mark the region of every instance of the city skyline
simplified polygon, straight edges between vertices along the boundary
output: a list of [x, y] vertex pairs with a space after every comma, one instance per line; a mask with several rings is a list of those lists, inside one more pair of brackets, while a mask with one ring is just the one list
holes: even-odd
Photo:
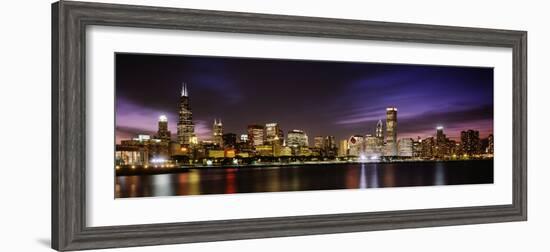
[[436, 126], [444, 126], [448, 138], [459, 139], [461, 130], [472, 129], [479, 130], [481, 138], [492, 134], [493, 121], [492, 68], [483, 68], [338, 62], [297, 61], [262, 59], [227, 58], [151, 55], [117, 54], [116, 99], [116, 130], [117, 144], [121, 139], [133, 137], [138, 134], [153, 134], [156, 130], [157, 120], [160, 115], [167, 115], [168, 130], [175, 133], [177, 129], [178, 113], [177, 106], [182, 83], [187, 83], [196, 134], [200, 140], [212, 140], [212, 121], [217, 118], [224, 121], [224, 133], [245, 134], [248, 125], [255, 124], [279, 123], [285, 134], [294, 129], [304, 130], [309, 137], [331, 135], [343, 140], [354, 134], [374, 134], [378, 121], [385, 119], [385, 107], [401, 107], [395, 104], [403, 104], [405, 109], [399, 111], [397, 138], [434, 136]]

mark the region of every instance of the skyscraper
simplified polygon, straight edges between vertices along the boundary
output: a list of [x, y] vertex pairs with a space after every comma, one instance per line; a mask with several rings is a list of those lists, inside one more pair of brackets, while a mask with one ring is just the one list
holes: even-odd
[[287, 137], [286, 145], [290, 147], [306, 147], [309, 145], [308, 141], [308, 137], [306, 133], [302, 130], [295, 129], [288, 132]]
[[434, 150], [436, 145], [433, 137], [429, 137], [424, 139], [420, 141], [421, 149], [421, 157], [426, 158], [430, 158], [430, 159], [434, 157]]
[[386, 110], [386, 134], [387, 132], [386, 141], [386, 156], [397, 156], [398, 153], [397, 148], [397, 108], [393, 107], [388, 107]]
[[168, 129], [168, 120], [166, 116], [167, 115], [162, 115], [159, 117], [158, 126], [158, 130], [156, 136], [157, 139], [165, 140], [166, 141], [170, 141], [171, 136], [171, 132]]
[[383, 141], [384, 137], [383, 132], [383, 124], [381, 120], [379, 120], [376, 127], [375, 137]]
[[479, 153], [480, 145], [479, 131], [474, 131], [476, 130], [469, 129], [469, 130], [461, 132], [461, 139], [462, 149], [464, 153], [470, 155], [477, 154]]
[[177, 126], [177, 131], [178, 141], [181, 145], [186, 146], [192, 144], [195, 138], [194, 125], [192, 119], [192, 114], [189, 102], [188, 92], [186, 83], [182, 83], [182, 89], [180, 98], [179, 111], [179, 118]]
[[411, 138], [401, 138], [398, 142], [398, 155], [401, 157], [413, 157], [413, 139]]
[[324, 137], [322, 136], [315, 136], [314, 139], [314, 147], [320, 149], [324, 149]]
[[326, 136], [324, 137], [323, 146], [323, 154], [327, 156], [336, 156], [337, 154], [336, 150], [337, 152], [335, 137], [333, 136]]
[[360, 135], [354, 135], [349, 138], [348, 143], [348, 149], [349, 149], [348, 153], [350, 156], [354, 156], [362, 158], [366, 158], [365, 153], [365, 148], [364, 137]]
[[280, 131], [281, 131], [278, 123], [268, 123], [265, 125], [265, 129], [266, 143], [270, 145], [273, 145], [275, 140], [279, 141], [282, 145], [282, 141], [280, 141], [283, 138], [281, 137], [280, 136]]
[[221, 119], [219, 120], [214, 119], [213, 128], [213, 139], [212, 139], [214, 144], [220, 147], [223, 147], [223, 127]]
[[344, 157], [348, 156], [348, 150], [349, 148], [348, 144], [348, 140], [344, 139], [345, 140], [340, 140], [339, 145], [338, 152], [338, 156], [340, 157]]
[[381, 142], [384, 141], [375, 136], [370, 135], [372, 134], [366, 134], [364, 138], [364, 145], [365, 155], [369, 158], [377, 158], [383, 155]]
[[443, 126], [437, 126], [436, 131], [436, 142], [439, 144], [441, 144], [445, 142], [446, 140], [446, 136], [443, 132]]
[[251, 146], [256, 146], [263, 145], [264, 143], [264, 126], [262, 125], [249, 125], [247, 130], [248, 136], [248, 140]]
[[443, 131], [443, 126], [437, 126], [436, 129], [436, 147], [434, 155], [438, 158], [443, 158], [448, 155], [449, 151], [448, 140], [446, 136]]

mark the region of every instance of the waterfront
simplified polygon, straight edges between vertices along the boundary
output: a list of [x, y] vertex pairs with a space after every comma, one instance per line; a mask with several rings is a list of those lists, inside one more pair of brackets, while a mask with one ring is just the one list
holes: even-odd
[[469, 161], [423, 162], [366, 163], [350, 163], [326, 165], [311, 165], [275, 167], [252, 167], [205, 169], [191, 169], [185, 172], [165, 174], [126, 176], [115, 176], [115, 198], [142, 197], [186, 195], [223, 194], [263, 192], [299, 191], [316, 190], [349, 189], [420, 186], [475, 184], [482, 184], [493, 183], [493, 160], [471, 160]]

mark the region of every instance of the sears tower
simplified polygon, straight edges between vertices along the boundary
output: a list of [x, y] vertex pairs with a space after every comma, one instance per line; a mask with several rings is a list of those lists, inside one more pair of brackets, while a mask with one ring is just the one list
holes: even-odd
[[179, 109], [179, 118], [177, 126], [177, 132], [178, 142], [184, 146], [188, 146], [196, 142], [195, 134], [194, 129], [194, 125], [192, 119], [192, 114], [189, 103], [189, 99], [188, 95], [187, 84], [183, 83], [180, 100]]
[[397, 156], [397, 108], [393, 107], [388, 107], [386, 110], [386, 134], [387, 132], [386, 139], [386, 156]]

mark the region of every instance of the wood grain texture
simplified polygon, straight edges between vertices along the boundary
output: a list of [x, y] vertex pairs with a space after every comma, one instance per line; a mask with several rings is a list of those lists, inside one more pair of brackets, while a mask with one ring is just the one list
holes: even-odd
[[[515, 221], [525, 221], [527, 217], [527, 31], [517, 31], [443, 26], [304, 17], [138, 6], [61, 1], [52, 5], [52, 247], [58, 251], [198, 242], [350, 232]], [[513, 48], [513, 119], [513, 203], [508, 205], [359, 213], [211, 221], [103, 227], [85, 227], [86, 194], [85, 189], [86, 154], [85, 29], [89, 25], [97, 25], [208, 31], [370, 40], [466, 45]]]

